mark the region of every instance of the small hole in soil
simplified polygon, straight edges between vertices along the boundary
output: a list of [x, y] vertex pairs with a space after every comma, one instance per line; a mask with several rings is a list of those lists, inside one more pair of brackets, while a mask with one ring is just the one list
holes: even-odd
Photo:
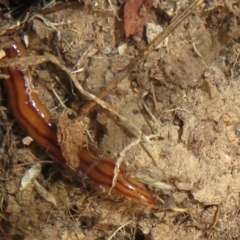
[[83, 229], [89, 228], [95, 225], [96, 219], [92, 217], [92, 218], [87, 216], [83, 216], [80, 220], [81, 226]]
[[75, 205], [73, 205], [70, 209], [69, 211], [72, 216], [74, 216], [78, 214], [78, 207]]
[[13, 240], [24, 240], [24, 236], [22, 236], [17, 234], [13, 236], [12, 239]]
[[135, 115], [140, 113], [139, 112], [137, 109], [136, 109], [132, 111], [134, 115], [135, 113]]
[[50, 174], [54, 171], [53, 169], [53, 165], [51, 164], [45, 164], [44, 166], [43, 164], [42, 170], [43, 171], [41, 171], [43, 176], [45, 180], [49, 178], [49, 177], [53, 175]]
[[135, 236], [135, 240], [145, 240], [145, 237], [143, 233], [140, 229], [138, 229]]

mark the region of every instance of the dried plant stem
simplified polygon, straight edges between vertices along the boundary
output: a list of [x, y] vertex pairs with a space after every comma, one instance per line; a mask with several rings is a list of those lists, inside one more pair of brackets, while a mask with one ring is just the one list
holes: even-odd
[[[116, 183], [119, 171], [121, 164], [123, 161], [126, 154], [129, 150], [135, 146], [137, 146], [141, 141], [140, 137], [132, 142], [123, 149], [119, 155], [119, 157], [116, 162], [116, 165], [114, 171], [114, 177], [112, 181], [112, 185], [109, 191], [109, 196], [111, 192]], [[155, 134], [147, 136], [149, 140], [157, 137], [159, 136], [159, 133], [158, 133], [156, 134]], [[155, 164], [156, 166], [156, 164], [153, 157], [152, 158], [151, 153], [149, 150], [148, 152]]]
[[[79, 92], [85, 96], [89, 99], [95, 102], [100, 105], [103, 109], [107, 109], [114, 117], [117, 117], [120, 122], [124, 123], [124, 124], [131, 133], [138, 138], [142, 139], [147, 142], [151, 144], [150, 138], [142, 133], [141, 129], [140, 129], [126, 118], [113, 109], [110, 105], [84, 89], [77, 79], [74, 74], [72, 74], [70, 70], [60, 62], [58, 58], [50, 54], [45, 54], [45, 56], [40, 58], [45, 61], [50, 61], [55, 64], [64, 71], [68, 74], [75, 86], [79, 91]], [[22, 63], [18, 63], [18, 65], [21, 64]], [[1, 68], [1, 63], [0, 66]]]
[[120, 226], [108, 239], [109, 240], [113, 239], [113, 238], [119, 230], [120, 230], [124, 227], [132, 223], [134, 221], [131, 220], [126, 223]]

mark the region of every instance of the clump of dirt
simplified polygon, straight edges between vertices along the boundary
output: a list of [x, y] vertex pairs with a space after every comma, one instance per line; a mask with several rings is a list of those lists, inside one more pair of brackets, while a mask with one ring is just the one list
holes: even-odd
[[[1, 236], [16, 236], [23, 239], [190, 239], [236, 239], [240, 237], [239, 220], [240, 165], [239, 161], [240, 127], [240, 103], [238, 99], [240, 88], [239, 54], [240, 6], [236, 1], [207, 1], [195, 9], [165, 40], [161, 47], [155, 50], [138, 66], [104, 99], [115, 110], [142, 131], [146, 136], [151, 135], [151, 142], [139, 141], [126, 123], [120, 121], [106, 110], [98, 107], [84, 119], [84, 129], [89, 141], [93, 141], [105, 152], [118, 160], [118, 155], [129, 146], [128, 151], [124, 152], [123, 164], [127, 170], [127, 175], [135, 178], [146, 185], [160, 205], [159, 210], [153, 210], [132, 201], [104, 191], [94, 186], [87, 180], [82, 181], [57, 165], [49, 162], [51, 158], [34, 143], [27, 147], [23, 145], [21, 141], [25, 134], [8, 113], [4, 90], [2, 89], [0, 113], [1, 166], [0, 171], [1, 201]], [[129, 39], [123, 38], [123, 28], [116, 29], [119, 24], [112, 8], [121, 15], [124, 1], [110, 0], [86, 1], [77, 8], [67, 7], [51, 13], [35, 15], [27, 24], [31, 38], [28, 54], [39, 54], [49, 52], [61, 60], [62, 64], [72, 71], [83, 87], [95, 95], [103, 90], [114, 78], [149, 42], [145, 31]], [[30, 67], [35, 79], [38, 92], [42, 100], [53, 113], [56, 123], [62, 113], [66, 111], [59, 99], [78, 114], [88, 99], [80, 94], [68, 77], [53, 62]], [[155, 0], [145, 22], [166, 28], [174, 17], [184, 10], [188, 5], [188, 1], [161, 1]], [[19, 192], [19, 182], [26, 170], [39, 161], [43, 162], [43, 167], [37, 181], [56, 198], [57, 205], [50, 204], [31, 187]], [[68, 121], [66, 126], [61, 127], [71, 135], [75, 135], [74, 129]], [[81, 132], [79, 142], [84, 139]]]

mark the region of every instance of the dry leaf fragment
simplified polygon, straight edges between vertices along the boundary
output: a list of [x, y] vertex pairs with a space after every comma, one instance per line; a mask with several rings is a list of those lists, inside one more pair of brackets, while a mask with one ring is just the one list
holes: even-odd
[[27, 188], [31, 185], [32, 185], [34, 180], [40, 175], [41, 171], [41, 164], [42, 163], [38, 162], [25, 172], [22, 178], [21, 179], [20, 184], [20, 188], [18, 189], [22, 190]]
[[152, 5], [152, 1], [154, 0], [127, 0], [124, 6], [124, 28], [126, 37], [133, 36], [137, 34], [140, 31], [144, 24], [148, 13]]
[[57, 202], [54, 196], [49, 192], [36, 180], [34, 180], [34, 185], [36, 190], [41, 197], [47, 201], [55, 205], [56, 207], [57, 203]]

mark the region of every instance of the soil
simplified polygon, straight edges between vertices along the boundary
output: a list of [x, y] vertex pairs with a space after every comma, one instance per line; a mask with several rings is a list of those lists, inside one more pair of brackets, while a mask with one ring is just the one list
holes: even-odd
[[[7, 110], [6, 94], [2, 87], [0, 101], [0, 149], [1, 239], [84, 239], [88, 240], [121, 239], [151, 240], [170, 239], [240, 239], [239, 223], [240, 163], [240, 101], [238, 97], [240, 89], [239, 45], [240, 33], [240, 5], [238, 1], [227, 0], [217, 1], [208, 1], [198, 7], [169, 35], [166, 40], [131, 72], [104, 100], [115, 110], [140, 129], [146, 136], [155, 134], [150, 143], [143, 140], [133, 146], [125, 153], [122, 164], [126, 167], [128, 176], [134, 177], [145, 185], [161, 206], [157, 211], [125, 198], [100, 189], [88, 180], [79, 179], [57, 164], [34, 142], [27, 146], [21, 141], [26, 135]], [[143, 29], [133, 37], [125, 39], [123, 21], [119, 21], [113, 10], [122, 18], [123, 1], [118, 0], [88, 0], [73, 8], [69, 6], [47, 13], [35, 15], [26, 24], [24, 29], [29, 35], [28, 54], [34, 56], [47, 52], [56, 56], [70, 71], [82, 70], [75, 73], [77, 79], [85, 89], [94, 94], [100, 93], [129, 62], [150, 43], [150, 31], [146, 31], [146, 26], [165, 29], [174, 17], [182, 12], [188, 6], [189, 1], [174, 0], [168, 1], [154, 0]], [[68, 118], [65, 128], [60, 116], [68, 112], [72, 121], [89, 100], [74, 87], [69, 78], [55, 63], [48, 62], [30, 67], [39, 96], [51, 112], [56, 123], [60, 122], [61, 128], [74, 136], [75, 124], [72, 128]], [[109, 155], [117, 159], [122, 151], [136, 140], [135, 132], [107, 111], [98, 106], [83, 120], [85, 136], [80, 131], [76, 131], [76, 139], [79, 132], [79, 143], [87, 138]], [[20, 190], [19, 185], [27, 170], [31, 170], [40, 160], [41, 170], [36, 172], [40, 190], [35, 185], [27, 184]], [[64, 102], [67, 108], [60, 104], [59, 99]]]

